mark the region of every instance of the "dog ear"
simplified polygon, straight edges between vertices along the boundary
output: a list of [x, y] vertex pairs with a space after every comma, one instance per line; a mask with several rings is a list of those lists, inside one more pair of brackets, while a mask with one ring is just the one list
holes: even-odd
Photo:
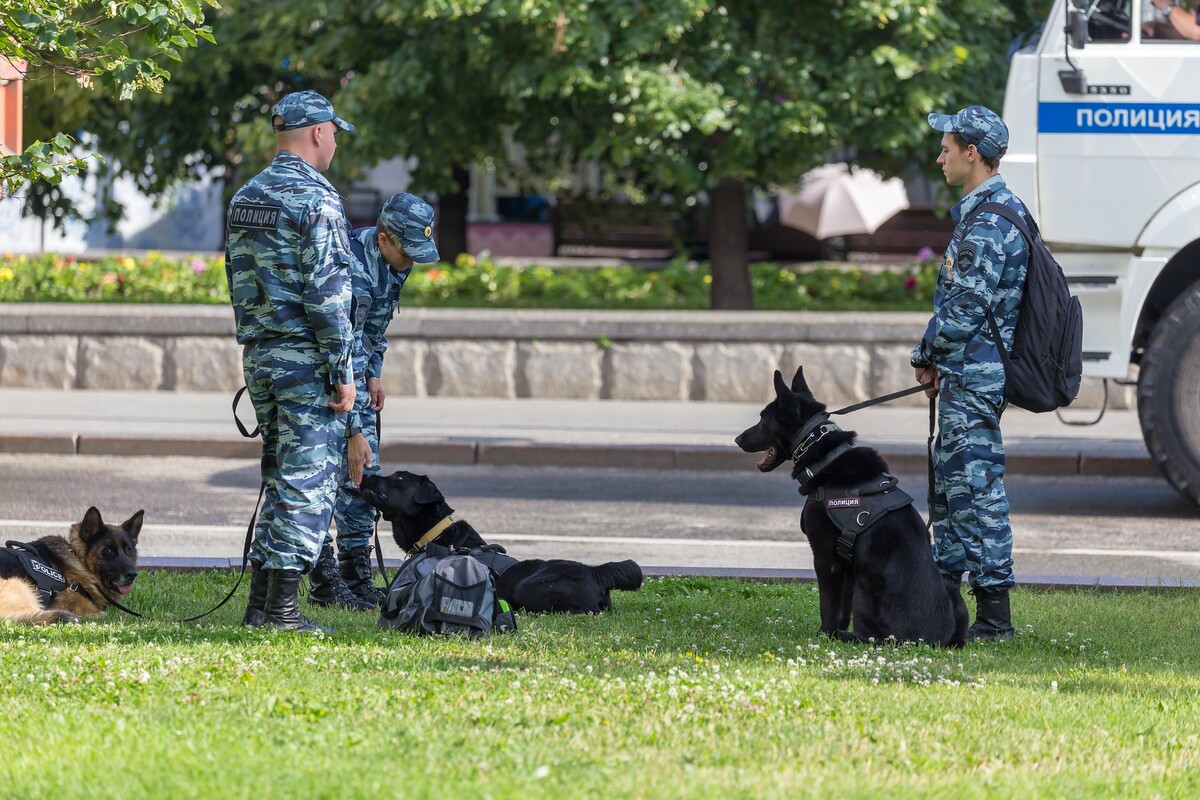
[[434, 503], [444, 501], [444, 496], [432, 481], [424, 480], [418, 488], [414, 496], [415, 501], [423, 504]]
[[811, 395], [811, 392], [807, 384], [803, 374], [803, 367], [801, 364], [798, 368], [792, 380], [791, 388], [794, 393], [799, 394], [803, 393]]
[[127, 520], [121, 526], [130, 536], [136, 544], [143, 523], [144, 509], [137, 512]]
[[105, 526], [100, 513], [97, 508], [93, 506], [88, 509], [79, 527], [79, 537], [84, 543], [89, 544], [97, 539], [105, 531]]
[[777, 397], [781, 400], [785, 400], [789, 398], [791, 393], [784, 381], [781, 373], [779, 370], [775, 370], [774, 375], [774, 386]]

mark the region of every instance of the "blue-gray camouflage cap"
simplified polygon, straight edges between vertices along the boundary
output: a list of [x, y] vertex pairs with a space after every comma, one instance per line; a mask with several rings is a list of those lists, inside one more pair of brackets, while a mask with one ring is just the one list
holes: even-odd
[[440, 262], [440, 256], [433, 238], [434, 210], [429, 204], [414, 195], [407, 193], [400, 193], [392, 196], [384, 205], [379, 215], [380, 222], [388, 232], [399, 238], [405, 252], [415, 263], [425, 264]]
[[953, 115], [933, 113], [928, 115], [928, 122], [934, 129], [944, 132], [952, 132], [960, 134], [967, 143], [975, 145], [982, 155], [994, 159], [1000, 157], [1002, 150], [1008, 146], [1009, 134], [1006, 124], [996, 113], [980, 105], [972, 105]]
[[273, 124], [274, 131], [278, 132], [306, 127], [328, 121], [334, 122], [338, 128], [351, 133], [356, 127], [337, 116], [330, 101], [317, 92], [305, 90], [289, 93], [279, 100], [272, 109], [272, 118], [279, 116], [282, 120], [282, 124]]

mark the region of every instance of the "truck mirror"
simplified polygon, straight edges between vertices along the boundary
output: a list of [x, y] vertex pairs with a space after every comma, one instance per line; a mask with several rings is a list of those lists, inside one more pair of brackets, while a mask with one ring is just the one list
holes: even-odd
[[1059, 70], [1058, 75], [1064, 92], [1068, 94], [1087, 94], [1087, 82], [1085, 73], [1082, 70], [1076, 69], [1070, 70]]
[[1081, 10], [1072, 8], [1068, 12], [1067, 33], [1070, 47], [1077, 49], [1083, 49], [1088, 39], [1088, 21], [1086, 13]]

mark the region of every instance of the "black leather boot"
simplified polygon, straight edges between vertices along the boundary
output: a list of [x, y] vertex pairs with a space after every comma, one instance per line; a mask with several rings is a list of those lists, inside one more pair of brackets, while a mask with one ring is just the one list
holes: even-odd
[[386, 598], [386, 594], [372, 583], [371, 546], [367, 545], [338, 552], [341, 577], [350, 591], [362, 601], [370, 604], [371, 609], [382, 606]]
[[258, 562], [250, 561], [251, 576], [248, 605], [242, 623], [247, 626], [260, 627], [265, 623], [269, 575]]
[[352, 591], [343, 580], [333, 553], [333, 545], [331, 539], [327, 536], [320, 552], [319, 557], [310, 575], [310, 589], [308, 597], [309, 602], [321, 606], [338, 606], [351, 610], [365, 611], [374, 609], [375, 605], [361, 599]]
[[966, 641], [999, 641], [1008, 639], [1016, 635], [1011, 620], [1009, 593], [1008, 589], [992, 590], [972, 588], [976, 601], [976, 621], [967, 629]]
[[307, 633], [332, 633], [332, 630], [308, 620], [299, 611], [299, 588], [302, 576], [300, 570], [267, 570], [269, 578], [266, 607], [265, 624], [279, 629], [297, 631]]

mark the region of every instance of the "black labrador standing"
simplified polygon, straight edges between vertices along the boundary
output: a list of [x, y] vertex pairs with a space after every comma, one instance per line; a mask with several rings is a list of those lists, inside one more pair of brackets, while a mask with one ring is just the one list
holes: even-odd
[[[497, 592], [517, 610], [563, 612], [575, 614], [598, 613], [611, 608], [610, 590], [615, 589], [631, 591], [640, 588], [643, 577], [641, 569], [633, 560], [591, 566], [568, 560], [532, 560], [521, 560], [497, 576]], [[432, 541], [444, 546], [483, 546], [487, 544], [468, 522], [450, 519], [454, 511], [429, 477], [400, 470], [389, 476], [364, 476], [360, 489], [362, 497], [381, 512], [383, 518], [392, 523], [394, 540], [405, 553], [421, 550]]]
[[760, 472], [769, 472], [788, 459], [795, 461], [792, 474], [807, 497], [800, 524], [811, 545], [818, 584], [822, 632], [846, 641], [918, 641], [956, 648], [963, 645], [969, 616], [959, 587], [943, 579], [933, 560], [929, 537], [920, 515], [887, 472], [887, 464], [875, 449], [855, 444], [856, 434], [831, 422], [823, 404], [814, 399], [799, 368], [789, 389], [778, 370], [774, 374], [776, 397], [762, 410], [759, 422], [735, 438], [743, 451], [766, 454], [757, 465]]

